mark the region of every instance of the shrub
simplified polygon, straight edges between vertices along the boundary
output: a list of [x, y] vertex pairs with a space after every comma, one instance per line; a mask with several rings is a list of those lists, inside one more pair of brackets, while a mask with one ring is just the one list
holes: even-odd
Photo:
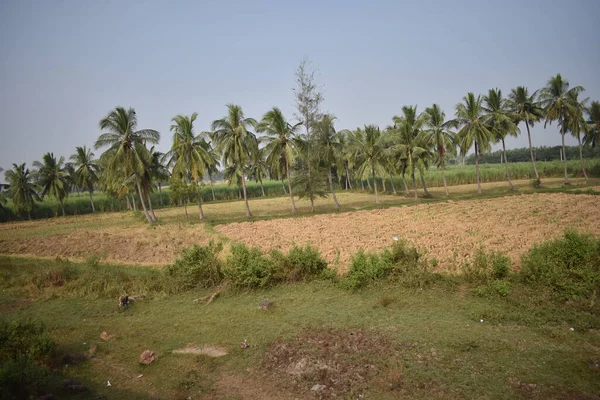
[[499, 252], [494, 252], [494, 251], [487, 253], [482, 249], [478, 249], [472, 262], [463, 266], [463, 272], [466, 279], [471, 282], [487, 283], [493, 280], [500, 280], [505, 278], [509, 275], [511, 260]]
[[192, 247], [183, 250], [181, 257], [176, 260], [174, 264], [169, 266], [167, 269], [169, 275], [180, 280], [185, 288], [190, 288], [198, 286], [207, 287], [217, 286], [223, 280], [223, 274], [221, 268], [221, 263], [217, 257], [222, 248], [222, 243], [216, 245], [211, 241], [208, 246], [195, 245]]
[[510, 293], [510, 283], [505, 280], [499, 279], [497, 280], [493, 280], [483, 285], [479, 286], [475, 289], [475, 293], [479, 296], [484, 297], [490, 297], [498, 295], [503, 297], [507, 297]]
[[350, 266], [347, 272], [344, 276], [343, 285], [351, 289], [357, 289], [368, 285], [378, 280], [389, 278], [406, 286], [417, 287], [423, 286], [431, 281], [434, 275], [429, 269], [428, 263], [417, 249], [409, 245], [404, 241], [395, 242], [391, 249], [384, 249], [380, 254], [366, 253], [361, 250], [354, 256], [352, 257]]
[[327, 267], [327, 263], [322, 257], [320, 253], [309, 245], [302, 247], [293, 246], [286, 255], [276, 250], [271, 252], [271, 257], [277, 266], [276, 278], [278, 281], [291, 282], [304, 281], [312, 279], [322, 274]]
[[49, 371], [41, 362], [51, 355], [55, 348], [54, 344], [43, 325], [28, 321], [0, 321], [0, 398], [27, 398], [35, 393], [42, 386], [46, 384]]
[[550, 287], [561, 299], [586, 299], [595, 295], [600, 285], [600, 239], [592, 236], [571, 231], [566, 231], [563, 237], [534, 246], [531, 250], [522, 257], [521, 268], [521, 275], [525, 282], [544, 285]]
[[234, 287], [247, 289], [267, 287], [273, 284], [275, 277], [276, 267], [274, 261], [263, 254], [261, 248], [255, 247], [249, 249], [245, 244], [233, 244], [231, 247], [231, 252], [227, 259], [226, 266], [223, 271], [225, 276]]

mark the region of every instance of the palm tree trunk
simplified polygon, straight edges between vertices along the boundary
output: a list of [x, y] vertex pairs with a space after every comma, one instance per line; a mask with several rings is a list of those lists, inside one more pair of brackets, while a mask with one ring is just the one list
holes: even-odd
[[31, 221], [31, 215], [29, 209], [27, 212], [28, 220]]
[[578, 140], [579, 152], [581, 168], [585, 179], [586, 183], [588, 183], [588, 177], [586, 172], [582, 154], [582, 147], [580, 135], [578, 134], [577, 136]]
[[310, 199], [311, 205], [311, 212], [314, 213], [314, 197], [311, 193]]
[[157, 219], [154, 212], [151, 200], [150, 192], [149, 194], [148, 192], [147, 196], [150, 213], [155, 223], [157, 220]]
[[212, 179], [212, 175], [213, 174], [209, 173], [209, 178], [211, 189], [212, 196], [212, 200], [215, 201], [215, 196], [213, 183]]
[[187, 209], [187, 198], [182, 201], [185, 213], [186, 219], [186, 221], [189, 221], [189, 217]]
[[148, 212], [143, 197], [140, 182], [138, 177], [136, 175], [136, 183], [141, 204], [145, 215], [149, 223], [152, 224], [154, 221]]
[[93, 213], [95, 213], [96, 212], [95, 207], [93, 200], [92, 192], [90, 191], [88, 191], [89, 195], [92, 208]]
[[[291, 184], [289, 168], [289, 164], [287, 158], [286, 159], [286, 174], [288, 182], [288, 186], [292, 211], [290, 212], [295, 213], [296, 213], [296, 208], [293, 197]], [[284, 188], [284, 193], [285, 191], [285, 186]]]
[[532, 163], [535, 176], [538, 183], [538, 184], [541, 183], [538, 172], [536, 166], [535, 159], [532, 147], [532, 144], [530, 130], [529, 125], [527, 119], [526, 121], [526, 125], [528, 136], [530, 155]]
[[132, 208], [129, 197], [128, 195], [124, 196], [126, 197], [126, 204], [127, 210], [130, 210]]
[[418, 201], [418, 190], [416, 182], [415, 174], [413, 170], [411, 173], [411, 176], [414, 189], [414, 193], [415, 201]]
[[369, 190], [370, 191], [372, 191], [373, 190], [370, 183], [369, 177], [366, 178], [368, 179], [366, 179]]
[[360, 180], [361, 190], [364, 191], [364, 183], [362, 179], [362, 177]]
[[199, 218], [200, 220], [204, 220], [205, 218], [202, 207], [202, 195], [198, 184], [196, 181], [197, 192], [198, 200], [199, 214]]
[[352, 189], [352, 185], [351, 183], [349, 170], [347, 165], [346, 168], [347, 185], [347, 189]]
[[329, 167], [328, 170], [328, 179], [331, 193], [335, 204], [335, 208], [339, 210], [340, 206], [335, 193], [333, 183], [332, 175], [331, 171], [331, 167]]
[[162, 183], [160, 182], [158, 183], [159, 191], [159, 203], [161, 207], [163, 206], [162, 189]]
[[475, 147], [475, 160], [476, 174], [477, 190], [478, 194], [481, 194], [482, 193], [481, 189], [480, 180], [479, 170], [478, 155], [479, 155], [478, 150], [478, 145], [476, 141], [475, 141], [474, 145]]
[[405, 190], [405, 195], [407, 195], [407, 197], [410, 193], [409, 188], [406, 181], [404, 172], [403, 174], [402, 172], [401, 176]]
[[375, 178], [375, 172], [374, 168], [372, 168], [372, 172], [373, 182], [375, 194], [376, 200], [376, 204], [379, 204], [380, 202], [378, 194], [377, 185]]
[[131, 193], [131, 196], [133, 207], [134, 212], [137, 212], [138, 211], [137, 206], [137, 204], [133, 193]]
[[568, 172], [567, 161], [565, 145], [565, 123], [563, 115], [564, 113], [564, 105], [562, 110], [561, 108], [561, 126], [562, 144], [563, 158], [564, 168], [565, 180], [564, 184], [569, 185], [570, 183], [568, 177]]
[[[284, 180], [282, 177], [281, 182], [284, 194], [288, 194], [287, 190], [286, 189]], [[288, 184], [289, 182], [289, 176], [288, 178]]]
[[424, 197], [430, 197], [430, 193], [428, 191], [425, 180], [424, 179], [424, 175], [422, 171], [420, 170], [419, 169], [419, 173], [423, 188], [424, 192]]
[[395, 195], [397, 195], [397, 193], [394, 183], [394, 178], [392, 174], [390, 172], [390, 180], [394, 196]]
[[385, 177], [382, 177], [381, 181], [382, 183], [382, 193], [388, 192], [387, 191], [385, 181]]
[[252, 215], [250, 211], [248, 202], [245, 177], [242, 171], [242, 180], [243, 192], [246, 209], [246, 217], [251, 219]]
[[66, 216], [63, 202], [64, 201], [60, 200], [60, 203], [62, 211], [62, 216], [64, 217]]
[[449, 197], [449, 192], [448, 192], [446, 179], [445, 172], [445, 165], [442, 163], [441, 167], [442, 171], [442, 176], [445, 193], [446, 197]]
[[262, 180], [263, 179], [259, 180], [261, 188], [262, 193], [262, 197], [266, 197], [266, 196]]
[[514, 191], [514, 187], [511, 180], [510, 175], [510, 171], [507, 158], [505, 144], [504, 138], [502, 138], [503, 151], [504, 161], [506, 169], [506, 174], [510, 189]]

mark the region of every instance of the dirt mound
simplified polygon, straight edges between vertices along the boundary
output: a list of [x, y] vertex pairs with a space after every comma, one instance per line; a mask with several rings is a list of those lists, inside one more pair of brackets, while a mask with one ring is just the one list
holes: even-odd
[[402, 353], [405, 357], [412, 353], [413, 345], [396, 343], [380, 333], [361, 330], [312, 330], [287, 341], [276, 341], [267, 351], [264, 366], [265, 371], [275, 377], [282, 378], [297, 390], [307, 393], [312, 390], [318, 398], [330, 398], [345, 395], [359, 396], [366, 389], [376, 385], [392, 385], [385, 380], [390, 374], [391, 367]]
[[199, 346], [191, 344], [188, 344], [185, 348], [173, 350], [172, 353], [179, 354], [193, 354], [206, 355], [210, 357], [221, 357], [227, 355], [227, 349], [223, 347], [219, 346]]

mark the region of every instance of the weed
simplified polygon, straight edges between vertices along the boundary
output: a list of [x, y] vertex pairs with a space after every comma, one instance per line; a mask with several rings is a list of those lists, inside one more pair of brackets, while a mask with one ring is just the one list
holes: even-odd
[[273, 260], [264, 255], [260, 248], [254, 247], [250, 249], [245, 244], [233, 244], [231, 247], [231, 252], [227, 259], [227, 264], [223, 271], [225, 276], [232, 285], [237, 288], [249, 289], [267, 287], [273, 284], [275, 280], [276, 266]]
[[319, 276], [327, 267], [327, 262], [324, 260], [319, 252], [308, 244], [304, 247], [293, 246], [286, 255], [276, 250], [271, 252], [271, 257], [277, 265], [277, 280], [285, 282], [296, 282], [309, 280]]
[[223, 274], [220, 261], [217, 256], [221, 251], [223, 247], [221, 243], [216, 244], [211, 240], [208, 246], [193, 245], [195, 246], [183, 250], [181, 257], [177, 259], [175, 263], [167, 267], [167, 271], [169, 275], [180, 280], [185, 289], [197, 286], [210, 287], [218, 285], [223, 280]]

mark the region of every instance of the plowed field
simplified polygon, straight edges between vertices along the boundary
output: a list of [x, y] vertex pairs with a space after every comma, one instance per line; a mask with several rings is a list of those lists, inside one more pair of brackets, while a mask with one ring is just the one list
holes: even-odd
[[428, 257], [438, 259], [440, 270], [452, 271], [473, 255], [478, 248], [501, 251], [512, 259], [514, 267], [518, 267], [520, 256], [536, 243], [561, 235], [567, 227], [600, 235], [600, 197], [588, 195], [571, 195], [559, 193], [526, 195], [499, 198], [430, 204], [376, 210], [324, 215], [302, 218], [236, 223], [218, 226], [216, 230], [234, 240], [261, 247], [266, 250], [275, 249], [286, 250], [294, 244], [301, 245], [310, 243], [318, 249], [328, 261], [334, 263], [341, 270], [345, 269], [351, 256], [361, 248], [372, 251], [376, 251], [391, 245], [395, 234], [428, 252]]

